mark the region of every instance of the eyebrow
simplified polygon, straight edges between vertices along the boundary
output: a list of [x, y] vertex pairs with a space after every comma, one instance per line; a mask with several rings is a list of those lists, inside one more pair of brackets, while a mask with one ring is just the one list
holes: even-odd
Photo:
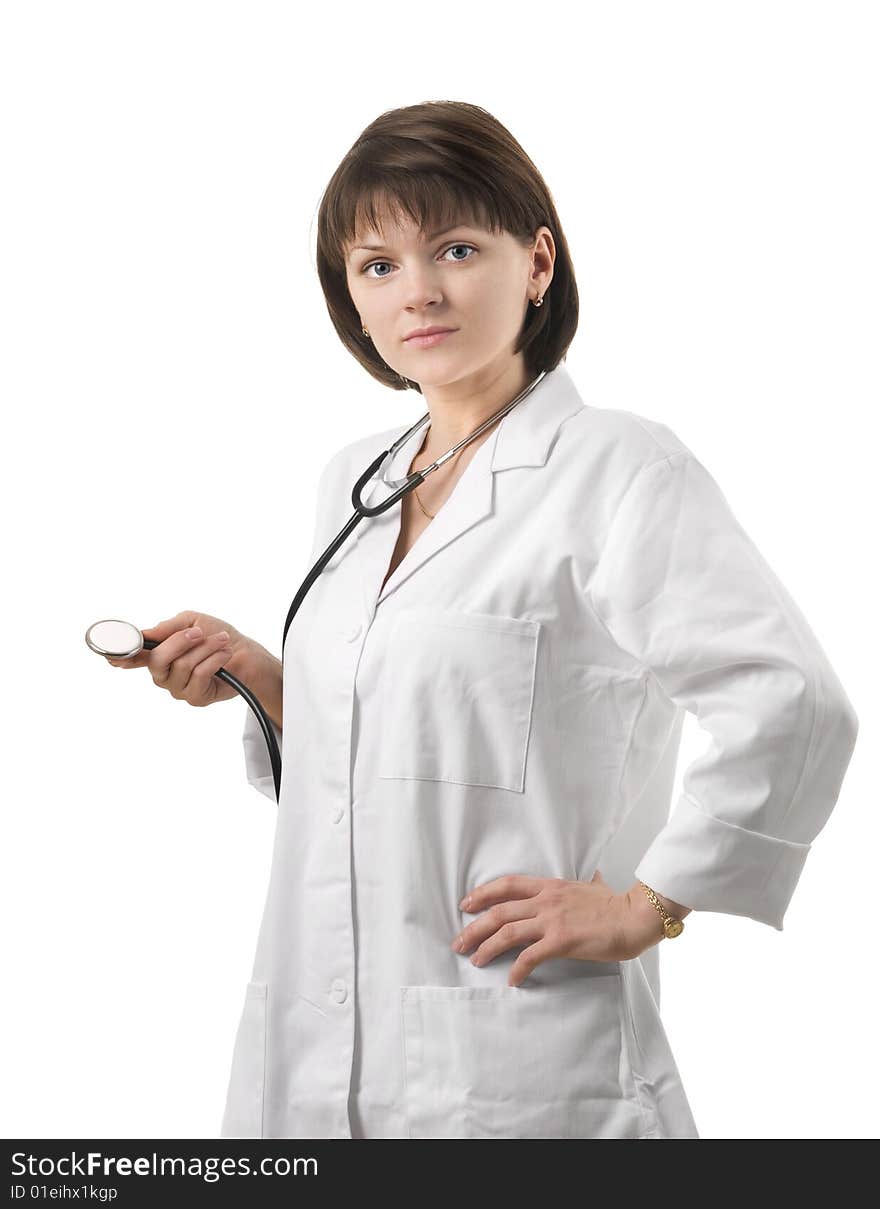
[[[467, 224], [461, 223], [457, 223], [438, 231], [430, 232], [427, 237], [429, 241], [437, 238], [441, 235], [456, 229], [461, 226], [467, 226]], [[385, 245], [358, 245], [351, 248], [351, 251], [363, 250], [370, 251], [382, 251], [386, 250]]]

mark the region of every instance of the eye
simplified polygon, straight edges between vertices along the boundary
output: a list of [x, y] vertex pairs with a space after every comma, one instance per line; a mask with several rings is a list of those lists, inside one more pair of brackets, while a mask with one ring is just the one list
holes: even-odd
[[[464, 248], [474, 252], [477, 250], [470, 245], [462, 243], [458, 243], [450, 246], [446, 251], [448, 252], [453, 251]], [[471, 257], [466, 257], [462, 259], [468, 259]]]
[[[362, 274], [367, 275], [369, 269], [377, 266], [378, 265], [386, 265], [390, 262], [382, 261], [378, 261], [376, 262], [372, 262], [366, 266], [361, 270]], [[388, 275], [386, 274], [380, 274], [380, 278]]]
[[[443, 254], [444, 256], [449, 252], [464, 248], [471, 252], [475, 252], [478, 250], [471, 245], [464, 243], [456, 243], [448, 247]], [[373, 261], [362, 268], [361, 275], [369, 275], [368, 270], [380, 266], [386, 266], [391, 263], [387, 261]], [[455, 257], [453, 263], [461, 263], [472, 257]], [[381, 273], [374, 277], [374, 279], [383, 279], [391, 274], [386, 273]]]

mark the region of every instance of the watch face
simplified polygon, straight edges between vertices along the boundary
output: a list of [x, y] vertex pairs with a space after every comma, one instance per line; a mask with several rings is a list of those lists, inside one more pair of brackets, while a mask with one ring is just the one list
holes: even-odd
[[665, 922], [665, 929], [667, 937], [672, 938], [679, 936], [683, 930], [683, 922], [677, 919], [671, 919]]

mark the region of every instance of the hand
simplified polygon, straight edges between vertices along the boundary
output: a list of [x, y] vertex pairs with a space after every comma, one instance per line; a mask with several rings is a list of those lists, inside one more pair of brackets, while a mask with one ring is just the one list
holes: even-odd
[[629, 960], [663, 938], [662, 920], [643, 894], [653, 920], [630, 893], [616, 895], [597, 869], [590, 882], [512, 874], [499, 877], [473, 889], [459, 906], [470, 913], [484, 911], [479, 918], [464, 928], [451, 947], [462, 954], [477, 946], [470, 960], [480, 966], [506, 951], [527, 944], [511, 968], [508, 985], [519, 986], [538, 964], [554, 957], [599, 961]]
[[[216, 676], [216, 671], [225, 666], [247, 685], [249, 670], [255, 659], [256, 644], [227, 623], [209, 615], [192, 611], [185, 611], [142, 631], [144, 637], [159, 642], [157, 646], [129, 658], [104, 657], [111, 666], [125, 668], [147, 667], [156, 685], [167, 690], [176, 699], [200, 707], [237, 696], [237, 691]], [[191, 638], [186, 632], [196, 626], [201, 633]]]

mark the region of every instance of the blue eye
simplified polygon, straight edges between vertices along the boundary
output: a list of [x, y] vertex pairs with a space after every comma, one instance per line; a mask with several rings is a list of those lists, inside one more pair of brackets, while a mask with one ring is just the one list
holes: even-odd
[[[462, 243], [458, 243], [450, 246], [446, 252], [461, 248], [466, 248], [473, 252], [477, 250], [470, 245]], [[466, 257], [463, 259], [468, 259], [471, 257]]]
[[[448, 247], [445, 251], [443, 255], [456, 249], [465, 248], [472, 252], [476, 252], [478, 250], [472, 246], [465, 243], [456, 243]], [[374, 261], [365, 266], [361, 271], [362, 275], [367, 275], [369, 269], [373, 268], [380, 265], [387, 265], [391, 262], [383, 261]], [[461, 258], [454, 258], [454, 263], [461, 263], [472, 257], [468, 256]], [[391, 274], [380, 274], [373, 279], [382, 279]]]

